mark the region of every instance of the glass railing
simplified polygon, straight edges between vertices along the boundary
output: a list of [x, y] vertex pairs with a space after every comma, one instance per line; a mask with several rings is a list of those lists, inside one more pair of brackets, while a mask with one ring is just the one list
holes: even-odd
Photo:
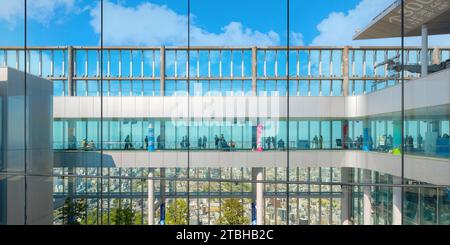
[[[262, 151], [269, 151], [322, 150], [356, 150], [385, 153], [396, 155], [400, 155], [401, 151], [399, 146], [395, 147], [392, 143], [388, 143], [381, 141], [375, 141], [371, 144], [364, 145], [363, 141], [346, 141], [341, 144], [338, 138], [337, 144], [332, 146], [330, 141], [301, 140], [295, 141], [289, 141], [289, 149], [284, 141], [279, 140], [275, 143], [266, 141], [261, 148]], [[216, 145], [215, 142], [203, 144], [191, 142], [190, 143], [177, 141], [168, 141], [156, 143], [152, 151], [196, 151], [257, 151], [256, 142], [242, 141], [236, 142], [231, 140], [229, 141], [224, 140]], [[78, 141], [71, 144], [64, 142], [53, 142], [53, 149], [57, 151], [98, 151], [102, 148], [104, 150], [142, 151], [148, 151], [148, 143], [141, 141], [132, 141], [128, 142], [120, 141], [110, 141], [104, 142], [94, 141], [88, 142]], [[438, 138], [433, 145], [429, 142], [413, 145], [404, 144], [405, 154], [412, 155], [445, 158], [449, 158], [450, 144], [450, 138]]]

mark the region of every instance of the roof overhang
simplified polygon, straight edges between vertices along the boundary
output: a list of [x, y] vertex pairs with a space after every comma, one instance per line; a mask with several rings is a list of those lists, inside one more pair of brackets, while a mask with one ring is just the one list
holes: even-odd
[[[404, 0], [405, 6], [404, 32], [406, 37], [419, 36], [421, 35], [421, 26], [426, 23], [429, 35], [450, 34], [450, 0]], [[353, 39], [356, 40], [401, 37], [401, 0], [396, 0], [394, 3], [372, 20], [368, 26], [356, 34]]]

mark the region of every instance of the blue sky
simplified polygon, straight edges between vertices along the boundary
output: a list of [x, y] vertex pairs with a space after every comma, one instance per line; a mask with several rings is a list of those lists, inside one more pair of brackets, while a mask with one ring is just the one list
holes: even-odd
[[[287, 20], [286, 11], [286, 1], [280, 0], [191, 0], [191, 45], [256, 45], [260, 46], [285, 45], [288, 36], [286, 29]], [[105, 45], [187, 45], [187, 1], [179, 0], [105, 0], [104, 13], [104, 37]], [[290, 36], [292, 45], [323, 45], [366, 44], [351, 39], [356, 29], [364, 27], [373, 17], [388, 6], [394, 0], [290, 0]], [[98, 0], [33, 0], [28, 2], [28, 45], [50, 46], [63, 45], [99, 45], [100, 19]], [[0, 0], [0, 31], [3, 35], [0, 39], [0, 45], [23, 45], [23, 6], [21, 1]], [[399, 44], [399, 40], [375, 41], [380, 44]]]

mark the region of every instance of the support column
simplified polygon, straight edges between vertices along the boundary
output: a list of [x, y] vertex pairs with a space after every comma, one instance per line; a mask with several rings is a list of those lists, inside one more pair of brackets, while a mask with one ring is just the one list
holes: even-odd
[[347, 149], [349, 148], [349, 144], [353, 143], [351, 142], [347, 142], [347, 139], [349, 135], [349, 124], [348, 120], [343, 120], [342, 125], [341, 146], [342, 144], [342, 149]]
[[343, 96], [348, 96], [349, 80], [349, 46], [345, 46], [343, 50], [342, 59], [342, 67], [343, 85], [342, 83]]
[[428, 29], [426, 24], [423, 24], [421, 30], [422, 39], [421, 50], [421, 75], [422, 77], [427, 75], [428, 73]]
[[[166, 203], [165, 202], [165, 185], [166, 187], [165, 183], [166, 183], [165, 179], [161, 179], [160, 182], [160, 204]], [[160, 168], [160, 176], [161, 178], [165, 178], [166, 175], [164, 174], [166, 173], [165, 170], [167, 169], [163, 168]]]
[[154, 205], [155, 201], [154, 192], [154, 181], [153, 179], [154, 175], [154, 171], [152, 168], [149, 173], [147, 182], [148, 186], [148, 198], [147, 202], [148, 206], [147, 213], [148, 211], [148, 225], [154, 225]]
[[165, 133], [166, 129], [165, 125], [165, 121], [163, 121], [165, 120], [161, 121], [160, 126], [160, 133], [159, 138], [160, 136], [159, 141], [160, 141], [158, 147], [157, 145], [158, 149], [158, 150], [162, 150], [165, 149]]
[[[393, 187], [393, 196], [392, 200], [393, 200], [392, 220], [392, 225], [401, 225], [402, 223], [402, 207], [401, 209], [402, 201], [402, 188], [400, 187]], [[396, 184], [401, 184], [401, 178], [394, 176], [393, 179], [393, 183]]]
[[74, 94], [73, 78], [74, 72], [74, 67], [73, 50], [72, 46], [68, 46], [67, 53], [67, 58], [68, 56], [67, 63], [67, 77], [68, 89], [67, 96], [73, 96]]
[[352, 190], [352, 186], [348, 185], [345, 185], [345, 183], [350, 183], [351, 181], [351, 168], [342, 168], [341, 175], [343, 185], [342, 186], [342, 195], [341, 206], [342, 224], [345, 225], [352, 225], [352, 208], [351, 210], [352, 202], [352, 196], [351, 194]]
[[[371, 186], [364, 186], [363, 189], [363, 199], [364, 219], [364, 225], [372, 225], [372, 217], [371, 219], [372, 213], [372, 203], [371, 190]], [[364, 170], [363, 173], [364, 183], [368, 184], [372, 182], [371, 174], [371, 170]]]
[[252, 95], [255, 96], [257, 95], [257, 47], [252, 47]]
[[163, 96], [165, 95], [165, 75], [166, 77], [165, 69], [166, 71], [165, 66], [166, 63], [165, 58], [165, 46], [162, 46], [160, 49], [160, 95]]
[[[264, 223], [264, 184], [261, 182], [256, 182], [258, 183], [253, 183], [252, 186], [254, 201], [256, 205], [256, 224], [259, 225], [263, 225]], [[252, 171], [252, 179], [258, 181], [263, 181], [264, 179], [263, 172], [263, 168], [253, 168]]]

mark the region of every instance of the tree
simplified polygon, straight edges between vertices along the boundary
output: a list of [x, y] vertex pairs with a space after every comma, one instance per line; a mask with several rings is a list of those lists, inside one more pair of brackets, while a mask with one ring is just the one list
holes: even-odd
[[134, 219], [135, 213], [129, 205], [125, 207], [120, 207], [113, 209], [113, 213], [112, 220], [113, 224], [118, 225], [133, 225], [134, 223]]
[[81, 220], [84, 218], [86, 209], [86, 204], [84, 199], [73, 200], [73, 198], [71, 197], [67, 197], [63, 206], [61, 210], [59, 211], [58, 216], [58, 220], [59, 220], [65, 225], [80, 225]]
[[174, 203], [173, 201], [168, 207], [166, 213], [166, 223], [170, 225], [187, 225], [188, 221], [188, 209], [186, 200], [182, 199], [176, 199]]
[[[109, 224], [118, 225], [133, 225], [134, 221], [135, 213], [131, 206], [126, 204], [122, 204], [122, 200], [115, 199], [114, 198], [113, 203], [114, 208], [110, 208], [110, 215], [111, 223]], [[106, 220], [107, 222], [107, 217]]]
[[243, 215], [244, 213], [244, 208], [240, 201], [237, 199], [227, 199], [222, 203], [222, 207], [223, 213], [219, 220], [218, 221], [219, 224], [224, 225], [240, 225], [249, 224], [249, 222], [248, 218]]

